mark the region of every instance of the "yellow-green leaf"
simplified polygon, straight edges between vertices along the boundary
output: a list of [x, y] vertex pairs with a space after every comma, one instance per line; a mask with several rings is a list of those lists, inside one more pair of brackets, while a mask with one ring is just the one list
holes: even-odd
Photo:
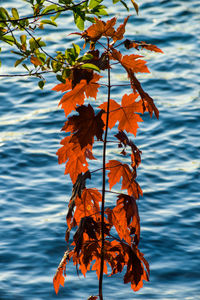
[[139, 13], [139, 7], [137, 3], [133, 0], [131, 0], [132, 3], [134, 7], [137, 14]]

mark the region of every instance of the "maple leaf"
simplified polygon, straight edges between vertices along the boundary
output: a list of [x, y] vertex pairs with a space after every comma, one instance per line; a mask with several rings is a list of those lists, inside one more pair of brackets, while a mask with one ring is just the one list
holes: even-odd
[[141, 46], [141, 50], [142, 49], [144, 48], [151, 51], [163, 53], [163, 51], [155, 45], [146, 43], [147, 42], [139, 41], [141, 42], [131, 41], [127, 39], [124, 42], [124, 44], [127, 49], [134, 48], [138, 50], [139, 50]]
[[67, 251], [64, 254], [64, 255], [58, 267], [55, 275], [53, 279], [53, 283], [56, 294], [57, 294], [59, 290], [59, 286], [62, 285], [64, 288], [64, 283], [65, 279], [63, 275], [63, 271], [64, 273], [66, 269], [67, 260], [69, 260], [69, 253], [71, 252]]
[[[84, 237], [84, 233], [86, 233], [89, 238], [93, 240], [97, 240], [97, 234], [99, 230], [99, 226], [97, 222], [90, 216], [86, 216], [88, 217], [83, 217], [80, 222], [77, 230], [74, 236], [75, 247], [74, 252], [77, 253], [78, 256], [80, 251], [83, 245]], [[86, 239], [88, 239], [87, 236]]]
[[85, 183], [86, 179], [91, 178], [91, 175], [89, 171], [88, 171], [84, 174], [79, 174], [77, 179], [74, 185], [73, 184], [72, 195], [69, 202], [67, 215], [66, 218], [68, 227], [70, 230], [73, 226], [74, 228], [74, 219], [72, 223], [71, 224], [71, 220], [73, 215], [74, 208], [76, 204], [75, 200], [76, 200], [77, 197], [81, 197], [82, 193], [82, 192], [85, 188]]
[[127, 145], [131, 147], [132, 152], [131, 156], [132, 164], [131, 163], [132, 168], [137, 168], [141, 162], [141, 157], [142, 151], [140, 151], [137, 147], [127, 136], [123, 131], [119, 131], [118, 134], [115, 135], [115, 137], [117, 137], [120, 142], [119, 146], [123, 147], [122, 146], [121, 144], [123, 144], [126, 149], [126, 147]]
[[86, 160], [88, 156], [88, 154], [87, 150], [91, 152], [92, 147], [90, 146], [92, 145], [88, 145], [82, 149], [77, 139], [76, 141], [74, 136], [74, 143], [70, 142], [71, 136], [69, 136], [64, 138], [61, 142], [63, 146], [57, 151], [58, 159], [59, 164], [64, 163], [67, 161], [65, 168], [65, 174], [69, 174], [73, 183], [75, 183], [78, 175], [83, 172], [86, 172], [88, 169], [88, 164]]
[[132, 172], [127, 164], [123, 164], [116, 160], [111, 160], [106, 164], [106, 168], [110, 171], [108, 174], [109, 180], [109, 188], [111, 189], [116, 183], [120, 181], [120, 180], [122, 176], [122, 184], [121, 189], [126, 189], [128, 190], [128, 194], [134, 196], [135, 199], [138, 199], [140, 194], [142, 197], [142, 191], [139, 185], [135, 180], [136, 175], [135, 172]]
[[87, 189], [85, 188], [82, 193], [81, 196], [82, 197], [76, 197], [75, 202], [76, 206], [76, 210], [74, 216], [75, 220], [78, 225], [80, 221], [83, 217], [88, 216], [93, 216], [93, 219], [97, 222], [100, 217], [100, 208], [99, 203], [101, 200], [102, 196], [100, 192], [96, 189]]
[[135, 245], [138, 245], [140, 237], [140, 221], [136, 201], [133, 197], [126, 195], [122, 194], [118, 196], [117, 204], [112, 210], [108, 208], [106, 211], [107, 216], [108, 214], [109, 222], [114, 225], [117, 232], [120, 238], [120, 239], [124, 239], [125, 241], [131, 245], [132, 240], [130, 236], [134, 234], [134, 239]]
[[124, 23], [119, 26], [116, 31], [112, 37], [112, 38], [114, 42], [114, 43], [118, 40], [124, 39], [123, 38], [125, 31], [125, 27], [127, 22], [129, 18], [129, 16], [124, 19]]
[[127, 55], [123, 56], [123, 57], [121, 61], [122, 66], [127, 69], [131, 69], [133, 72], [138, 73], [138, 72], [143, 73], [151, 73], [146, 65], [146, 61], [137, 58], [143, 57], [143, 56], [132, 54], [131, 55]]
[[[147, 262], [144, 258], [143, 255], [135, 245], [131, 247], [127, 245], [123, 245], [124, 250], [125, 250], [128, 255], [127, 268], [126, 272], [124, 276], [124, 282], [125, 284], [131, 282], [131, 287], [134, 291], [138, 291], [143, 285], [143, 280], [149, 281], [149, 267]], [[143, 264], [144, 264], [147, 269], [147, 273], [145, 270]]]
[[[97, 93], [98, 93], [98, 89], [100, 86], [97, 82], [101, 77], [101, 76], [95, 73], [92, 79], [88, 82], [84, 79], [79, 82], [72, 90], [64, 94], [59, 103], [64, 110], [66, 117], [73, 110], [75, 110], [77, 104], [81, 105], [84, 103], [85, 97], [92, 97], [96, 99]], [[57, 85], [52, 89], [58, 91], [63, 91], [61, 92], [68, 90], [72, 87], [72, 81], [66, 80], [66, 84], [61, 84]]]
[[70, 142], [75, 143], [77, 138], [81, 148], [82, 149], [89, 144], [92, 145], [94, 141], [94, 136], [96, 136], [98, 140], [102, 140], [103, 129], [104, 127], [104, 123], [101, 118], [101, 116], [103, 112], [102, 110], [95, 116], [94, 110], [90, 104], [87, 106], [82, 105], [75, 109], [79, 114], [78, 116], [76, 115], [73, 116], [68, 118], [68, 120], [63, 128], [66, 132], [71, 131], [73, 134], [69, 141]]
[[144, 57], [142, 56], [133, 54], [124, 56], [117, 50], [113, 48], [112, 49], [112, 53], [110, 56], [111, 59], [118, 60], [123, 67], [127, 70], [132, 70], [132, 72], [139, 73], [151, 73], [146, 65], [146, 61], [137, 58], [139, 58]]
[[147, 112], [148, 110], [151, 117], [152, 117], [153, 111], [158, 120], [159, 116], [159, 112], [157, 108], [154, 103], [154, 101], [149, 95], [149, 94], [144, 91], [140, 83], [136, 77], [135, 78], [134, 72], [131, 71], [133, 70], [128, 70], [128, 74], [130, 78], [132, 87], [134, 91], [136, 89], [140, 95], [141, 99], [144, 101], [145, 109], [147, 109]]
[[116, 22], [116, 18], [113, 18], [105, 23], [105, 22], [96, 18], [94, 18], [95, 20], [95, 24], [92, 25], [86, 30], [82, 33], [82, 37], [93, 42], [95, 42], [103, 36], [109, 36], [107, 37], [113, 36], [115, 31], [113, 27], [114, 26]]
[[70, 80], [67, 78], [65, 83], [62, 83], [58, 84], [53, 88], [51, 89], [58, 92], [64, 92], [68, 90], [72, 89], [72, 82], [71, 78]]
[[[143, 121], [139, 115], [135, 112], [142, 113], [143, 113], [143, 104], [141, 100], [137, 102], [135, 102], [135, 101], [139, 95], [137, 94], [133, 94], [133, 93], [129, 95], [125, 94], [122, 99], [121, 103], [121, 107], [115, 100], [110, 99], [110, 104], [109, 121], [108, 125], [110, 129], [115, 125], [118, 120], [119, 122], [118, 129], [120, 130], [124, 130], [124, 129], [128, 132], [132, 133], [136, 136], [138, 125], [137, 123]], [[107, 102], [105, 102], [99, 106], [102, 109], [106, 112], [107, 112]], [[103, 115], [102, 118], [105, 123], [106, 117], [106, 115]]]

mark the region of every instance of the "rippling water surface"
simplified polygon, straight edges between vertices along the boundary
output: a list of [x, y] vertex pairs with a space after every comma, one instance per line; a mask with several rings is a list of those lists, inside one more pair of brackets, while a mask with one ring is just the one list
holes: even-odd
[[[144, 87], [155, 100], [160, 112], [159, 121], [146, 115], [137, 136], [136, 143], [142, 151], [143, 162], [138, 172], [139, 182], [144, 192], [144, 197], [139, 200], [139, 207], [141, 219], [141, 250], [150, 263], [151, 270], [150, 283], [144, 283], [144, 288], [135, 294], [128, 285], [122, 283], [123, 279], [121, 274], [111, 278], [105, 278], [104, 290], [106, 299], [146, 299], [182, 299], [193, 300], [200, 299], [200, 202], [199, 197], [200, 151], [199, 125], [200, 101], [200, 54], [200, 4], [198, 0], [187, 1], [181, 0], [169, 1], [163, 0], [156, 1], [140, 0], [140, 16], [131, 17], [128, 27], [127, 38], [146, 41], [152, 43], [163, 49], [164, 55], [144, 52], [152, 74], [140, 76]], [[85, 299], [92, 294], [97, 294], [98, 283], [94, 272], [88, 273], [87, 278], [77, 277], [75, 268], [71, 265], [67, 268], [67, 281], [56, 297], [52, 284], [52, 278], [65, 249], [64, 237], [66, 228], [65, 217], [71, 190], [71, 184], [68, 177], [64, 176], [64, 166], [58, 166], [56, 154], [61, 137], [60, 129], [64, 121], [64, 113], [57, 106], [60, 95], [50, 90], [55, 84], [53, 77], [49, 76], [47, 85], [43, 91], [38, 90], [36, 79], [5, 78], [0, 80], [0, 174], [1, 214], [0, 229], [1, 233], [0, 246], [0, 299], [5, 300], [20, 299], [38, 300], [47, 299]], [[57, 42], [61, 50], [70, 46], [75, 36], [67, 36], [69, 32], [75, 31], [71, 16], [68, 15], [60, 21], [66, 26], [57, 33], [57, 29], [49, 28], [47, 39], [51, 52], [57, 50]], [[13, 56], [5, 53], [4, 47], [4, 66], [0, 71], [1, 75], [13, 71]], [[23, 8], [25, 14], [24, 1], [0, 1], [2, 6]], [[120, 7], [110, 7], [111, 17], [116, 11], [120, 22], [128, 13]], [[124, 92], [121, 87], [113, 91], [113, 97], [120, 99]], [[109, 159], [114, 157], [119, 152], [110, 146], [108, 153]], [[125, 80], [116, 72], [112, 79]], [[115, 200], [110, 197], [107, 202], [112, 205]], [[98, 175], [93, 181], [101, 183]], [[100, 98], [106, 97], [103, 90]]]

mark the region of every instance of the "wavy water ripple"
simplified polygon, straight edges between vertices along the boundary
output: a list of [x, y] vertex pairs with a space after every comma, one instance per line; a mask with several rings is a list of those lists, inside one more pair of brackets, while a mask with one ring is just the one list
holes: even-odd
[[[143, 299], [175, 299], [196, 300], [200, 299], [200, 274], [199, 270], [200, 254], [200, 204], [199, 200], [200, 158], [199, 120], [200, 108], [200, 90], [199, 85], [200, 71], [200, 25], [200, 6], [197, 0], [188, 1], [180, 0], [171, 1], [163, 0], [156, 1], [142, 0], [140, 4], [140, 15], [131, 19], [128, 25], [127, 38], [146, 41], [155, 44], [163, 49], [165, 55], [143, 52], [147, 59], [152, 72], [150, 75], [140, 76], [144, 87], [156, 101], [160, 111], [159, 121], [146, 115], [136, 140], [137, 144], [142, 151], [143, 162], [138, 173], [138, 179], [144, 191], [144, 196], [139, 202], [142, 232], [140, 248], [150, 262], [151, 270], [150, 283], [145, 283], [144, 288], [137, 293], [133, 293], [129, 286], [123, 284], [121, 273], [114, 277], [105, 279], [105, 299], [118, 300]], [[71, 184], [68, 177], [64, 176], [64, 167], [57, 164], [56, 154], [61, 136], [60, 130], [64, 121], [64, 113], [57, 106], [59, 96], [50, 90], [55, 85], [53, 77], [49, 76], [47, 86], [44, 91], [39, 91], [35, 79], [1, 79], [0, 86], [1, 105], [0, 114], [0, 155], [1, 159], [0, 176], [1, 213], [0, 270], [1, 283], [0, 288], [0, 299], [4, 300], [85, 299], [92, 294], [96, 294], [98, 282], [94, 273], [88, 274], [86, 279], [76, 277], [76, 269], [70, 265], [67, 269], [67, 281], [56, 297], [52, 284], [52, 278], [65, 248], [64, 236], [66, 227], [65, 222], [67, 204], [71, 191]], [[70, 45], [74, 37], [67, 37], [68, 32], [74, 31], [71, 15], [63, 20], [66, 27], [58, 33], [53, 27], [48, 32], [48, 41], [52, 54], [58, 43], [61, 50]], [[13, 58], [11, 54], [7, 59], [1, 72], [12, 72]], [[111, 15], [116, 12], [121, 22], [127, 13], [119, 7], [110, 8]], [[110, 144], [108, 151], [109, 160], [119, 153]], [[113, 90], [113, 96], [123, 95], [124, 90], [117, 88]], [[12, 1], [5, 5], [22, 7], [21, 1]], [[116, 71], [112, 79], [125, 80]], [[109, 197], [108, 202], [112, 207], [114, 199]], [[95, 176], [95, 182], [100, 182], [99, 176]], [[99, 155], [100, 145], [95, 154]], [[102, 90], [103, 97], [107, 91]]]

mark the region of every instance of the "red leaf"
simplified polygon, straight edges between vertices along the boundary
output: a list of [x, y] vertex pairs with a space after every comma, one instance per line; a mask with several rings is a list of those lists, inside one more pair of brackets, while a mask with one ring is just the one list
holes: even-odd
[[34, 66], [39, 66], [43, 64], [41, 60], [39, 58], [32, 56], [31, 56], [30, 60], [32, 64], [36, 65]]
[[[97, 93], [100, 86], [100, 85], [96, 83], [101, 77], [100, 75], [96, 74], [94, 74], [93, 78], [88, 82], [84, 79], [79, 82], [73, 89], [65, 94], [64, 95], [60, 101], [59, 104], [64, 109], [66, 117], [73, 110], [75, 110], [77, 104], [81, 105], [84, 103], [85, 97], [92, 97], [96, 99]], [[65, 91], [71, 89], [72, 85], [72, 81], [66, 80], [66, 84], [59, 84], [54, 87], [53, 90], [60, 91]]]
[[109, 163], [106, 164], [106, 168], [111, 172], [108, 173], [110, 189], [118, 182], [119, 182], [122, 176], [122, 184], [121, 189], [126, 189], [128, 190], [128, 194], [133, 196], [136, 199], [138, 199], [140, 194], [141, 195], [142, 195], [142, 191], [139, 185], [135, 180], [135, 176], [136, 176], [135, 172], [132, 172], [127, 164], [123, 164], [116, 160], [110, 160]]
[[88, 170], [88, 164], [86, 160], [86, 152], [88, 149], [91, 153], [92, 146], [88, 145], [82, 149], [81, 148], [79, 143], [77, 139], [76, 142], [74, 137], [74, 143], [70, 142], [71, 136], [69, 136], [64, 138], [61, 142], [63, 146], [57, 151], [58, 159], [59, 164], [67, 162], [65, 170], [65, 174], [70, 174], [71, 179], [73, 183], [75, 183], [77, 178], [80, 173], [85, 172]]
[[139, 73], [150, 73], [150, 72], [146, 65], [146, 61], [137, 58], [139, 58], [144, 57], [142, 56], [133, 54], [129, 55], [122, 56], [122, 55], [120, 52], [113, 48], [112, 50], [111, 59], [118, 60], [121, 64], [126, 70], [132, 70], [132, 72]]
[[141, 99], [144, 101], [145, 109], [147, 109], [147, 111], [149, 111], [151, 118], [154, 111], [156, 117], [159, 118], [159, 112], [157, 108], [154, 103], [153, 99], [144, 91], [140, 83], [136, 77], [135, 78], [134, 72], [131, 71], [133, 70], [128, 70], [128, 72], [131, 82], [132, 87], [134, 90], [136, 89], [140, 95]]
[[63, 275], [63, 271], [65, 273], [67, 261], [65, 260], [69, 259], [69, 251], [66, 251], [64, 254], [64, 255], [60, 263], [55, 275], [53, 279], [53, 283], [56, 294], [57, 294], [59, 290], [59, 286], [62, 285], [64, 288], [64, 283], [65, 279]]
[[[133, 94], [133, 93], [129, 95], [125, 94], [122, 99], [121, 103], [121, 107], [116, 101], [110, 99], [110, 104], [109, 123], [109, 127], [110, 129], [115, 125], [118, 120], [119, 122], [118, 129], [120, 130], [124, 130], [124, 129], [128, 132], [132, 133], [136, 136], [138, 125], [137, 123], [143, 121], [139, 115], [135, 112], [142, 113], [143, 113], [143, 104], [141, 100], [137, 102], [134, 101], [138, 98], [138, 94]], [[107, 112], [107, 102], [105, 102], [99, 106], [102, 109]], [[106, 120], [106, 115], [102, 115], [102, 118], [105, 123]]]
[[[131, 287], [134, 291], [138, 291], [143, 285], [143, 280], [149, 281], [149, 269], [147, 261], [144, 259], [143, 254], [139, 251], [137, 247], [130, 247], [124, 246], [124, 248], [128, 255], [127, 268], [127, 270], [124, 276], [124, 283], [128, 283], [131, 282]], [[145, 270], [143, 264], [144, 264], [147, 269], [147, 273]]]
[[138, 42], [134, 41], [131, 41], [127, 39], [124, 42], [124, 44], [127, 49], [134, 48], [138, 50], [139, 50], [140, 46], [142, 50], [144, 48], [151, 51], [163, 53], [163, 51], [155, 45], [151, 44], [147, 44], [147, 43], [142, 41]]
[[118, 40], [119, 40], [123, 39], [125, 31], [125, 27], [127, 22], [129, 18], [129, 16], [124, 19], [124, 23], [119, 26], [116, 31], [112, 38], [113, 38], [114, 43]]
[[100, 209], [99, 202], [101, 202], [102, 195], [101, 194], [97, 189], [87, 189], [85, 188], [82, 193], [81, 196], [81, 198], [77, 197], [75, 200], [76, 208], [76, 212], [75, 210], [74, 217], [78, 225], [80, 221], [83, 217], [88, 216], [93, 216], [93, 219], [97, 221], [98, 221], [100, 214]]
[[103, 36], [107, 36], [109, 37], [113, 36], [115, 31], [113, 27], [114, 26], [116, 22], [116, 18], [113, 18], [105, 23], [105, 22], [96, 18], [94, 18], [96, 23], [90, 26], [88, 29], [83, 32], [82, 37], [90, 40], [91, 41], [95, 42]]
[[104, 123], [101, 118], [102, 112], [104, 111], [100, 111], [95, 117], [95, 115], [94, 111], [91, 105], [90, 104], [87, 106], [82, 105], [75, 109], [79, 114], [78, 116], [76, 115], [73, 116], [68, 118], [68, 120], [63, 128], [66, 132], [67, 132], [71, 131], [73, 134], [69, 140], [69, 142], [75, 143], [77, 139], [79, 143], [81, 148], [82, 149], [89, 144], [92, 145], [94, 141], [94, 136], [96, 136], [98, 140], [102, 140], [102, 138]]
[[[142, 151], [140, 151], [137, 147], [132, 141], [128, 139], [127, 135], [122, 131], [119, 131], [118, 134], [115, 135], [115, 137], [117, 137], [120, 142], [119, 146], [120, 144], [122, 147], [122, 143], [126, 149], [126, 146], [130, 146], [132, 151], [131, 158], [132, 162], [131, 166], [133, 167], [131, 168], [137, 168], [141, 162], [141, 155]], [[126, 155], [125, 151], [124, 149], [121, 153]]]
[[143, 57], [143, 56], [131, 54], [132, 55], [127, 55], [123, 56], [123, 57], [121, 61], [122, 66], [127, 69], [131, 69], [133, 72], [138, 73], [150, 73], [150, 72], [146, 65], [146, 61], [137, 58]]

